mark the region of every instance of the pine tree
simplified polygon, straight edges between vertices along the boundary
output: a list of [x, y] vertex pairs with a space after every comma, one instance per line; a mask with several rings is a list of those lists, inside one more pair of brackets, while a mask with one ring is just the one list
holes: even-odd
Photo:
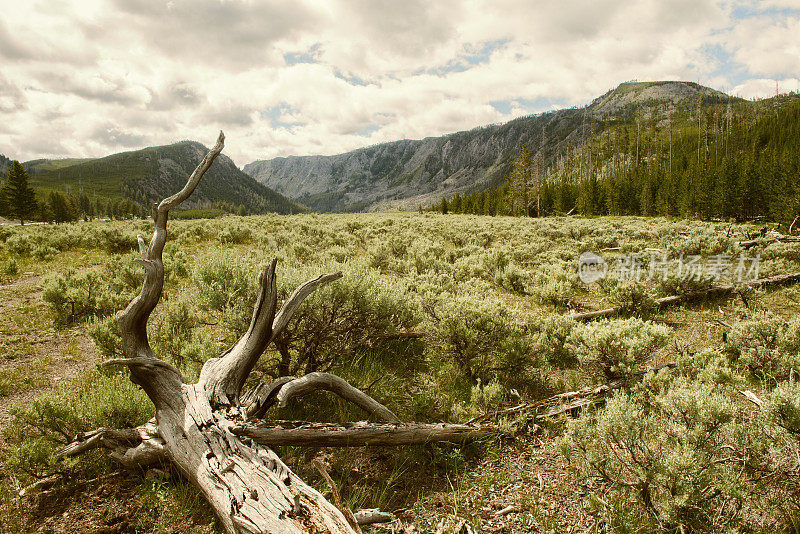
[[450, 210], [454, 213], [463, 213], [463, 204], [461, 196], [457, 193], [453, 199], [450, 206]]
[[53, 190], [48, 196], [48, 203], [53, 217], [56, 223], [59, 223], [71, 221], [75, 219], [75, 211], [68, 198], [62, 193]]
[[6, 198], [5, 191], [5, 187], [7, 178], [4, 173], [0, 173], [0, 216], [4, 216], [8, 215], [8, 204]]
[[530, 216], [530, 199], [533, 188], [533, 158], [532, 154], [525, 145], [523, 145], [518, 156], [512, 163], [512, 169], [508, 177], [509, 191], [509, 201], [513, 214], [520, 214], [526, 216]]
[[11, 163], [8, 173], [8, 181], [2, 191], [3, 195], [8, 206], [8, 212], [11, 217], [19, 219], [21, 224], [30, 219], [36, 211], [37, 205], [35, 194], [29, 183], [29, 178], [27, 172], [19, 162], [15, 160]]

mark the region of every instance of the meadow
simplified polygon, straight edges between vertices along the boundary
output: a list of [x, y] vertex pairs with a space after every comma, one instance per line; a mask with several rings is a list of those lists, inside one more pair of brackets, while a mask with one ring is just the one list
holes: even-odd
[[[659, 310], [653, 299], [707, 287], [734, 275], [740, 260], [748, 262], [747, 276], [767, 276], [800, 271], [799, 244], [761, 241], [746, 250], [736, 243], [760, 234], [754, 225], [631, 217], [549, 217], [540, 219], [428, 213], [262, 216], [171, 221], [165, 253], [165, 294], [151, 321], [149, 335], [155, 351], [193, 380], [205, 360], [226, 350], [248, 326], [262, 266], [277, 257], [279, 300], [301, 282], [326, 272], [342, 270], [344, 277], [314, 293], [259, 363], [253, 380], [324, 370], [339, 375], [389, 407], [405, 421], [466, 421], [513, 405], [616, 380], [625, 384], [604, 404], [539, 426], [527, 414], [490, 417], [507, 436], [465, 446], [431, 445], [401, 448], [321, 449], [279, 448], [280, 457], [322, 492], [328, 487], [310, 465], [314, 456], [324, 456], [348, 506], [394, 511], [400, 521], [377, 532], [412, 524], [420, 531], [457, 531], [461, 520], [487, 532], [797, 531], [800, 527], [800, 324], [800, 285], [754, 289], [739, 284], [732, 295]], [[58, 459], [56, 451], [80, 432], [142, 424], [154, 415], [150, 401], [122, 372], [98, 368], [97, 364], [119, 353], [119, 336], [113, 316], [139, 291], [143, 273], [135, 263], [137, 234], [150, 235], [151, 221], [136, 220], [0, 227], [0, 423], [2, 430], [0, 517], [3, 531], [86, 532], [218, 532], [218, 527], [193, 488], [169, 470], [126, 473], [99, 451], [80, 459]], [[322, 394], [318, 403], [293, 404], [275, 414], [275, 418], [326, 421], [360, 420], [362, 412]], [[578, 277], [578, 259], [584, 252], [596, 252], [623, 270], [587, 284]], [[710, 268], [690, 279], [662, 266], [692, 258], [731, 266], [718, 278]], [[621, 316], [579, 323], [570, 314], [621, 305]], [[48, 480], [45, 489], [21, 498], [18, 492], [38, 480]], [[642, 376], [640, 371], [665, 363], [672, 364]]]

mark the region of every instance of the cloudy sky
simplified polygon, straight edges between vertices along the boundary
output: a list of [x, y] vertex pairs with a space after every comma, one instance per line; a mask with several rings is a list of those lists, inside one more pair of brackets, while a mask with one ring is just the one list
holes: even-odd
[[192, 138], [210, 146], [221, 128], [227, 133], [226, 152], [241, 166], [253, 160], [286, 155], [332, 154], [389, 140], [440, 135], [559, 107], [583, 105], [624, 80], [691, 80], [747, 98], [774, 95], [777, 80], [781, 92], [800, 89], [800, 0], [730, 1], [692, 0], [306, 0], [0, 0], [0, 153], [22, 160], [44, 157], [88, 157]]

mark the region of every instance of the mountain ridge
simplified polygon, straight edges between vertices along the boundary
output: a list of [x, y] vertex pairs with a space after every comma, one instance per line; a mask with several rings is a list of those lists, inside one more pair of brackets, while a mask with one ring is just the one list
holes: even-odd
[[692, 82], [670, 81], [649, 82], [625, 82], [597, 98], [584, 108], [570, 108], [516, 118], [506, 123], [477, 127], [470, 130], [416, 140], [401, 140], [378, 144], [331, 156], [292, 156], [253, 161], [243, 167], [243, 171], [276, 191], [320, 211], [370, 211], [386, 209], [413, 209], [420, 205], [429, 205], [437, 199], [501, 183], [516, 152], [524, 144], [536, 152], [540, 150], [549, 165], [558, 155], [583, 142], [601, 126], [599, 122], [618, 115], [630, 115], [633, 108], [644, 103], [669, 104], [673, 107], [692, 105], [698, 100], [704, 101], [735, 98]]
[[[113, 200], [124, 198], [143, 206], [147, 206], [179, 190], [209, 149], [197, 141], [186, 140], [175, 143], [122, 152], [96, 158], [36, 159], [23, 164], [29, 172], [32, 186], [41, 194], [52, 190], [78, 194], [89, 191], [96, 196]], [[282, 196], [242, 172], [229, 157], [221, 153], [207, 173], [207, 178], [201, 182], [190, 199], [185, 202], [186, 208], [218, 208], [228, 212], [261, 213], [269, 212], [292, 213], [307, 211], [305, 207]]]

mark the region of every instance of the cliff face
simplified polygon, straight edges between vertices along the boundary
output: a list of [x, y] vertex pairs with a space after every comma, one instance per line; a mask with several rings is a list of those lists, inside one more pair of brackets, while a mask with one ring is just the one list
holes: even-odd
[[402, 209], [414, 209], [420, 205], [427, 206], [440, 199], [501, 182], [516, 154], [523, 144], [535, 152], [542, 150], [548, 162], [571, 147], [579, 146], [601, 126], [602, 121], [619, 114], [630, 114], [635, 106], [645, 106], [652, 110], [705, 98], [726, 96], [711, 89], [687, 82], [626, 83], [598, 98], [588, 108], [563, 110], [517, 119], [502, 125], [495, 125], [439, 137], [391, 142], [332, 156], [303, 156], [254, 161], [244, 167], [243, 171], [275, 191], [319, 211], [360, 211]]

